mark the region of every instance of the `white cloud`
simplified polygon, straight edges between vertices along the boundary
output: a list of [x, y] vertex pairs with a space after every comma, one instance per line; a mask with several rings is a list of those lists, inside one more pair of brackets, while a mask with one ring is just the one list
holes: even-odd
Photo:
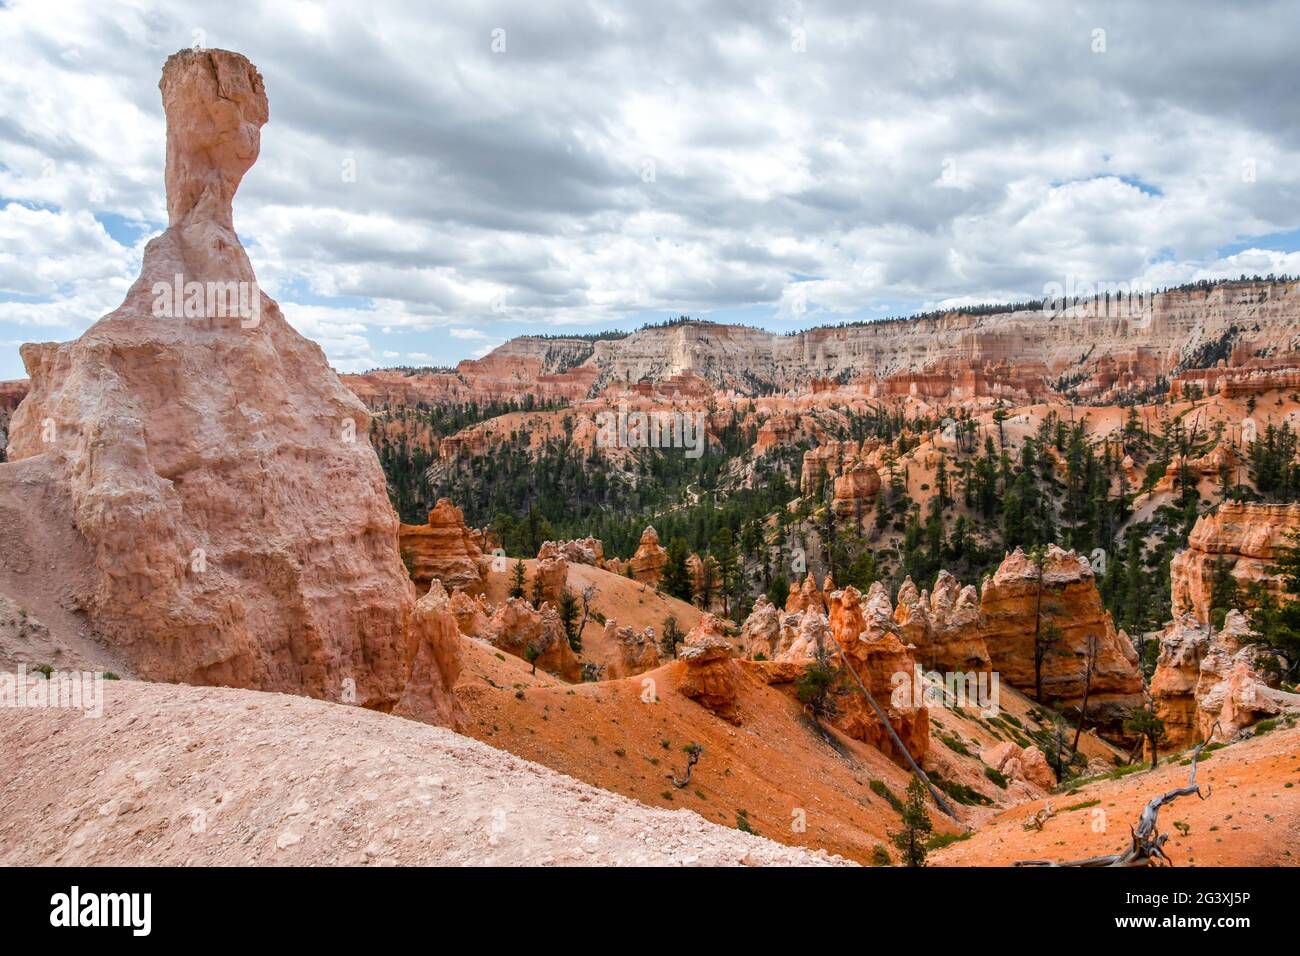
[[[796, 10], [784, 2], [595, 6], [578, 1], [532, 6], [500, 0], [435, 10], [411, 0], [386, 5], [381, 16], [349, 3], [279, 6], [138, 0], [104, 3], [13, 0], [0, 12], [1, 196], [11, 201], [0, 214], [0, 300], [0, 333], [16, 336], [18, 325], [78, 330], [118, 304], [138, 265], [139, 247], [115, 244], [95, 215], [162, 223], [163, 123], [156, 82], [164, 58], [205, 29], [205, 43], [245, 51], [263, 71], [272, 108], [261, 157], [236, 198], [236, 222], [262, 283], [282, 300], [289, 321], [320, 342], [337, 368], [384, 364], [371, 337], [431, 332], [438, 363], [481, 351], [517, 332], [606, 324], [633, 314], [760, 308], [780, 327], [885, 310], [885, 304], [1027, 298], [1066, 275], [1097, 281], [1161, 275], [1169, 282], [1291, 258], [1263, 248], [1220, 261], [1219, 250], [1300, 226], [1300, 63], [1291, 50], [1300, 11], [1277, 2], [1236, 9], [1190, 0], [1174, 16], [1160, 7], [1103, 1], [1081, 9], [1007, 2], [969, 11], [932, 0], [876, 11], [840, 1]], [[507, 29], [507, 53], [491, 53], [489, 29]], [[1106, 24], [1107, 53], [1091, 52], [1091, 30]], [[805, 52], [791, 47], [794, 26], [804, 30]], [[345, 161], [355, 161], [355, 182], [340, 175]]]

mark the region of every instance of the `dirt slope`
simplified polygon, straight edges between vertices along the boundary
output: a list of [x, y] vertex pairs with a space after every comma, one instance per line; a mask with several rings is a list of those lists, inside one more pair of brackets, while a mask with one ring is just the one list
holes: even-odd
[[0, 470], [0, 669], [47, 664], [58, 669], [111, 670], [125, 677], [133, 674], [119, 650], [100, 642], [83, 610], [93, 561], [88, 544], [75, 528], [69, 496], [50, 479], [46, 455], [5, 463]]
[[[896, 795], [905, 790], [909, 776], [872, 747], [842, 738], [843, 756], [815, 735], [794, 699], [756, 676], [758, 667], [746, 666], [739, 697], [741, 724], [735, 727], [677, 692], [677, 665], [672, 663], [630, 679], [568, 686], [528, 686], [521, 681], [496, 687], [461, 683], [456, 692], [471, 715], [465, 733], [598, 786], [662, 808], [687, 807], [718, 823], [734, 827], [742, 811], [756, 832], [788, 844], [819, 847], [859, 860], [869, 859], [873, 846], [886, 842], [888, 829], [897, 827], [898, 818], [885, 799], [870, 790], [871, 779], [882, 780]], [[705, 748], [688, 787], [674, 788], [667, 775], [684, 773], [687, 758], [681, 749], [692, 742]], [[648, 701], [646, 681], [653, 681], [655, 702]], [[957, 826], [949, 821], [935, 827], [955, 831]]]
[[[1159, 829], [1170, 837], [1165, 849], [1177, 865], [1222, 866], [1295, 866], [1300, 860], [1300, 728], [1278, 729], [1261, 737], [1211, 752], [1199, 767], [1197, 781], [1209, 798], [1181, 797], [1160, 811]], [[1023, 859], [1073, 860], [1118, 851], [1124, 847], [1143, 807], [1154, 795], [1186, 785], [1190, 767], [1181, 765], [1186, 755], [1149, 772], [1144, 771], [1087, 785], [1069, 794], [1052, 795], [1049, 802], [1057, 812], [1040, 831], [1023, 829], [1024, 822], [1046, 802], [1041, 800], [1002, 812], [985, 823], [969, 840], [945, 848], [931, 858], [936, 865], [1007, 865]], [[1181, 833], [1175, 822], [1187, 824], [1187, 834]]]
[[692, 813], [649, 809], [439, 728], [359, 709], [300, 697], [230, 689], [115, 681], [105, 684], [104, 715], [96, 720], [71, 710], [25, 709], [9, 711], [0, 726], [0, 864], [251, 864], [636, 865], [819, 864], [828, 858], [715, 826]]
[[[871, 747], [832, 732], [834, 746], [815, 734], [789, 684], [767, 684], [764, 676], [773, 666], [745, 662], [738, 700], [741, 724], [734, 726], [678, 692], [680, 665], [672, 662], [627, 680], [567, 685], [485, 645], [467, 639], [456, 694], [471, 716], [466, 734], [592, 784], [659, 807], [687, 806], [718, 823], [736, 827], [741, 810], [752, 828], [785, 844], [820, 848], [866, 863], [901, 820], [886, 798], [871, 788], [873, 779], [901, 797], [911, 779], [908, 773]], [[978, 750], [1013, 738], [1008, 724], [994, 725], [979, 718], [976, 710], [931, 710], [931, 746], [924, 765], [948, 781], [975, 789], [993, 802], [988, 806], [953, 804], [961, 820], [956, 823], [931, 806], [936, 833], [957, 833], [1011, 806], [1038, 798], [1043, 792], [1014, 779], [1002, 790], [989, 780]], [[1032, 701], [1004, 687], [1000, 706], [1016, 721], [1015, 739], [1028, 741], [1027, 733], [1041, 731]], [[667, 774], [683, 774], [686, 760], [681, 748], [695, 742], [705, 749], [689, 787], [674, 788]], [[1114, 748], [1090, 734], [1083, 735], [1082, 751], [1109, 767]]]

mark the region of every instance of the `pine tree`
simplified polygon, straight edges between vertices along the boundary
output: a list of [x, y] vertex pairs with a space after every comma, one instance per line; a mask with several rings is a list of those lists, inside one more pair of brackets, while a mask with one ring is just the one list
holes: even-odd
[[560, 596], [559, 616], [564, 628], [571, 649], [576, 653], [582, 653], [582, 637], [577, 628], [577, 624], [580, 612], [580, 603], [577, 597], [569, 588], [565, 587]]
[[667, 552], [667, 559], [664, 570], [660, 589], [671, 596], [690, 603], [693, 598], [693, 584], [688, 563], [687, 545], [684, 539], [677, 537], [671, 540]]
[[903, 828], [899, 831], [890, 833], [889, 837], [894, 846], [901, 852], [903, 864], [910, 867], [924, 867], [928, 851], [928, 842], [933, 826], [926, 804], [927, 790], [918, 777], [914, 776], [908, 785], [907, 794], [901, 813]]
[[[1292, 544], [1284, 547], [1267, 572], [1281, 577], [1283, 595], [1278, 599], [1261, 582], [1252, 589], [1252, 602], [1254, 606], [1249, 617], [1253, 632], [1248, 640], [1266, 647], [1280, 655], [1289, 663], [1284, 676], [1293, 681], [1300, 672], [1300, 535], [1292, 534]], [[1273, 665], [1265, 664], [1280, 669], [1280, 662], [1275, 661]]]
[[1155, 711], [1151, 703], [1139, 707], [1132, 708], [1124, 724], [1126, 730], [1145, 739], [1151, 751], [1151, 769], [1156, 769], [1158, 761], [1158, 747], [1168, 738], [1163, 720]]
[[678, 646], [684, 638], [675, 616], [669, 616], [663, 622], [660, 642], [663, 652], [675, 658]]
[[523, 598], [525, 593], [525, 575], [526, 571], [523, 559], [519, 559], [513, 569], [512, 585], [509, 592], [509, 596], [516, 599]]
[[724, 597], [724, 613], [730, 613], [731, 600], [738, 595], [741, 583], [740, 562], [735, 548], [731, 528], [724, 526], [713, 537], [710, 559], [714, 562], [714, 567], [708, 571], [716, 571], [717, 579], [721, 586]]
[[1237, 582], [1232, 573], [1232, 567], [1221, 555], [1216, 557], [1211, 568], [1210, 608], [1211, 620], [1215, 628], [1221, 628], [1229, 610], [1241, 608], [1242, 603]]
[[773, 578], [772, 583], [767, 592], [767, 597], [770, 603], [780, 609], [784, 607], [789, 596], [790, 590], [789, 584], [783, 573]]

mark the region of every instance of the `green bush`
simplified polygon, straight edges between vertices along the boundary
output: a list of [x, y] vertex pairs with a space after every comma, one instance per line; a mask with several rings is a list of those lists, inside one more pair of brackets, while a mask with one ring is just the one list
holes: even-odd
[[1006, 789], [1008, 784], [1008, 779], [1003, 773], [992, 767], [985, 767], [984, 773], [988, 779], [1001, 789]]

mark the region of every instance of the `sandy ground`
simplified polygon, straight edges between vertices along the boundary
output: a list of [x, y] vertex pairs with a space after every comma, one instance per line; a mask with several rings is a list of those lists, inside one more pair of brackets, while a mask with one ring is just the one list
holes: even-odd
[[[1170, 835], [1165, 850], [1178, 866], [1300, 866], [1300, 728], [1289, 728], [1213, 751], [1200, 765], [1196, 780], [1208, 798], [1182, 797], [1160, 810], [1159, 831]], [[1190, 766], [1182, 766], [1185, 754], [1151, 771], [1090, 784], [1071, 794], [1056, 794], [1048, 799], [1057, 813], [1045, 822], [1042, 831], [1023, 829], [1024, 822], [1045, 804], [1043, 800], [1005, 811], [985, 823], [969, 840], [949, 846], [932, 857], [934, 865], [1006, 865], [1025, 859], [1072, 860], [1119, 851], [1129, 844], [1129, 825], [1136, 825], [1141, 810], [1154, 795], [1187, 785]], [[1175, 823], [1186, 824], [1185, 835]]]
[[92, 557], [87, 544], [75, 528], [68, 496], [47, 478], [43, 456], [0, 465], [0, 668], [12, 669], [23, 663], [29, 667], [47, 664], [54, 668], [108, 670], [128, 677], [132, 673], [120, 654], [97, 641], [80, 605], [91, 575]]
[[279, 694], [125, 681], [106, 681], [104, 715], [96, 720], [69, 709], [16, 708], [0, 724], [0, 864], [224, 864], [639, 865], [806, 865], [834, 862], [825, 857], [710, 824], [693, 812], [650, 809], [439, 728], [346, 706]]

